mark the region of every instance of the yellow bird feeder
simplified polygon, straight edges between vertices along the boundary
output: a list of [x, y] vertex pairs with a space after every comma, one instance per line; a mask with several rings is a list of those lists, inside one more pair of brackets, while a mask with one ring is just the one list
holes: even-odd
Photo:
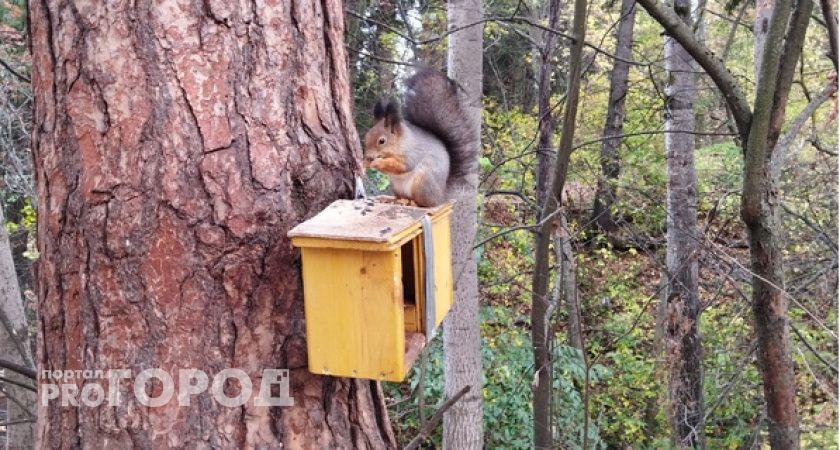
[[453, 300], [450, 231], [451, 202], [432, 208], [411, 207], [365, 200], [338, 200], [314, 217], [296, 226], [288, 234], [294, 246], [301, 248], [303, 272], [305, 315], [309, 371], [316, 374], [393, 381], [402, 381], [425, 345], [434, 335], [436, 329], [451, 307]]

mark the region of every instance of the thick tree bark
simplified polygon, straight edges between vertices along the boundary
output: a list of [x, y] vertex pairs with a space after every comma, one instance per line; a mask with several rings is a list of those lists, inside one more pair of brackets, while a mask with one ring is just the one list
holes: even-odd
[[[288, 242], [286, 231], [339, 197], [349, 196], [360, 153], [350, 111], [350, 93], [343, 39], [343, 9], [340, 0], [248, 3], [172, 1], [31, 1], [29, 5], [33, 55], [34, 122], [32, 141], [37, 180], [39, 261], [37, 265], [40, 326], [38, 370], [130, 369], [135, 377], [140, 370], [156, 367], [175, 375], [179, 369], [201, 369], [211, 378], [223, 368], [241, 368], [258, 387], [263, 369], [288, 367], [294, 407], [261, 407], [250, 401], [238, 409], [222, 406], [206, 391], [193, 397], [190, 406], [179, 406], [176, 399], [160, 407], [140, 407], [129, 382], [119, 384], [123, 406], [61, 406], [57, 399], [39, 407], [37, 448], [395, 448], [378, 383], [313, 375], [308, 372], [298, 253]], [[70, 383], [102, 382], [75, 378]]]
[[[477, 158], [471, 165], [467, 176], [457, 180], [448, 187], [449, 197], [457, 201], [452, 216], [452, 238], [454, 290], [454, 304], [444, 323], [445, 391], [447, 398], [452, 398], [466, 386], [471, 386], [470, 391], [444, 414], [443, 448], [470, 450], [483, 449], [482, 383], [479, 319], [479, 304], [477, 270], [473, 249], [477, 223], [476, 210], [478, 183], [478, 163]], [[476, 137], [475, 143], [480, 147], [483, 37], [483, 25], [464, 26], [478, 23], [483, 17], [483, 0], [449, 0], [448, 5], [448, 29], [461, 29], [448, 37], [447, 74], [463, 88], [464, 103]]]
[[[704, 448], [703, 367], [701, 339], [699, 333], [698, 258], [699, 242], [697, 230], [697, 186], [694, 162], [694, 135], [695, 123], [694, 102], [696, 97], [697, 79], [694, 61], [682, 46], [671, 37], [665, 36], [665, 65], [669, 77], [666, 85], [665, 126], [665, 137], [667, 188], [667, 241], [666, 264], [668, 275], [668, 292], [666, 298], [664, 325], [668, 379], [668, 412], [673, 444], [679, 448]], [[692, 0], [676, 0], [673, 4], [674, 10], [686, 24], [691, 24]]]
[[[625, 101], [628, 85], [628, 78], [630, 65], [627, 61], [632, 59], [632, 45], [635, 21], [635, 0], [622, 0], [619, 24], [616, 39], [615, 60], [610, 79], [610, 91], [607, 112], [602, 137], [619, 136], [623, 133], [623, 126], [625, 118]], [[616, 197], [616, 183], [620, 170], [620, 160], [619, 153], [622, 138], [605, 139], [601, 145], [600, 154], [601, 176], [598, 180], [597, 191], [593, 206], [592, 224], [601, 231], [608, 234], [618, 229], [611, 210]]]
[[550, 299], [548, 293], [550, 244], [553, 239], [553, 229], [559, 221], [557, 215], [561, 202], [561, 196], [568, 169], [574, 136], [580, 89], [581, 68], [583, 44], [586, 34], [587, 0], [575, 0], [572, 32], [575, 39], [570, 51], [569, 82], [562, 125], [562, 133], [550, 186], [541, 212], [535, 252], [535, 264], [532, 282], [531, 329], [535, 371], [533, 387], [534, 445], [535, 449], [547, 449], [554, 448], [551, 418], [551, 375], [548, 322], [546, 318], [550, 307]]
[[[28, 324], [15, 268], [8, 234], [5, 227], [4, 212], [0, 206], [0, 357], [10, 362], [32, 368], [34, 367], [30, 343]], [[6, 399], [7, 408], [6, 421], [17, 421], [35, 418], [35, 394], [21, 387], [8, 383], [0, 383], [2, 392], [16, 400]], [[20, 423], [6, 427], [6, 449], [31, 448], [33, 443], [35, 423]], [[32, 380], [6, 369], [4, 376], [16, 382], [32, 386]]]

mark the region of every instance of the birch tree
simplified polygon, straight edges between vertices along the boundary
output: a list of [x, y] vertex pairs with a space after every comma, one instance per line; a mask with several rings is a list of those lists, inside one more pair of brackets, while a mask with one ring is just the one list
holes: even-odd
[[[477, 268], [473, 250], [477, 222], [476, 207], [478, 188], [478, 150], [476, 160], [472, 162], [466, 176], [448, 187], [450, 198], [455, 199], [456, 203], [452, 216], [452, 235], [454, 291], [454, 304], [444, 324], [445, 391], [447, 398], [452, 398], [466, 386], [472, 387], [468, 393], [445, 413], [443, 447], [448, 448], [470, 450], [483, 448], [481, 342], [479, 326], [479, 305]], [[476, 146], [480, 146], [483, 39], [483, 4], [482, 0], [448, 0], [448, 29], [456, 31], [449, 35], [447, 57], [448, 75], [460, 85], [475, 137]]]

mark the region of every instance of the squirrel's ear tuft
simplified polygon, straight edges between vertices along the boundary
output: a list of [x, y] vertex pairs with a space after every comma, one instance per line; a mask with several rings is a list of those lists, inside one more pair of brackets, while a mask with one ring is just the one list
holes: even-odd
[[375, 122], [376, 121], [384, 120], [384, 125], [389, 128], [392, 133], [398, 132], [401, 119], [400, 105], [396, 100], [389, 98], [380, 98], [375, 104], [373, 113]]
[[377, 100], [374, 106], [373, 112], [374, 120], [378, 121], [384, 118], [385, 114], [389, 101], [389, 99], [380, 96]]

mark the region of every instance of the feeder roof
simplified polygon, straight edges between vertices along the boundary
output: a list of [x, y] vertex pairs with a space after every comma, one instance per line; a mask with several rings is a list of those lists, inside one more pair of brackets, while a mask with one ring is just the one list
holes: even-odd
[[[424, 208], [372, 201], [373, 200], [337, 200], [315, 216], [293, 228], [288, 234], [296, 246], [309, 246], [315, 242], [312, 238], [319, 240], [358, 241], [374, 244], [384, 244], [388, 247], [403, 243], [420, 233], [422, 216], [428, 214], [433, 217], [452, 208], [452, 201], [433, 208]], [[313, 246], [325, 246], [323, 243]]]

